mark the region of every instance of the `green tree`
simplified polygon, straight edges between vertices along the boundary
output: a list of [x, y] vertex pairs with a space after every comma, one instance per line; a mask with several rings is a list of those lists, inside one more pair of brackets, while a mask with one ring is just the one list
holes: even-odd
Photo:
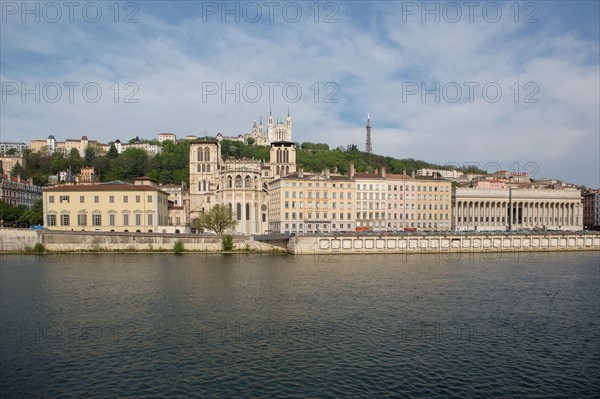
[[93, 146], [87, 145], [84, 151], [84, 160], [86, 165], [91, 165], [94, 160], [98, 157], [98, 152], [95, 146]]
[[143, 149], [133, 148], [128, 148], [121, 154], [117, 158], [110, 160], [109, 170], [106, 173], [106, 179], [111, 180], [128, 180], [145, 175], [149, 168], [149, 158], [147, 153]]
[[110, 148], [107, 154], [108, 158], [110, 159], [114, 159], [118, 157], [118, 151], [113, 143]]
[[213, 231], [217, 234], [223, 234], [226, 230], [234, 228], [238, 222], [234, 219], [232, 211], [228, 206], [220, 205], [215, 205], [209, 210], [201, 214], [201, 216], [193, 220], [192, 227], [199, 229], [209, 230]]
[[30, 226], [33, 225], [42, 224], [43, 220], [43, 207], [42, 200], [36, 200], [31, 208], [24, 211], [19, 218], [19, 222], [26, 223]]
[[68, 164], [71, 166], [73, 174], [74, 173], [79, 173], [83, 164], [83, 159], [80, 154], [78, 150], [76, 148], [72, 148], [70, 152], [69, 156], [67, 160]]
[[26, 172], [19, 162], [15, 163], [15, 164], [10, 172], [10, 173], [12, 177], [16, 177], [18, 176], [23, 179], [26, 175]]
[[5, 154], [8, 155], [12, 155], [17, 154], [17, 152], [15, 148], [11, 148], [7, 150]]
[[249, 145], [253, 145], [255, 142], [254, 138], [250, 137], [248, 137], [246, 141], [247, 144]]
[[52, 156], [50, 166], [51, 171], [53, 174], [57, 174], [58, 172], [67, 170], [69, 166], [68, 162], [61, 153], [55, 152]]

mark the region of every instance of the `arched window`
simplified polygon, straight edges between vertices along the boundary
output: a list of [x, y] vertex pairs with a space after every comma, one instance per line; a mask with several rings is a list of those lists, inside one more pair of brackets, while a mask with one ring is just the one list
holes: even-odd
[[197, 153], [197, 160], [199, 161], [203, 161], [203, 150], [202, 148], [198, 148]]
[[201, 172], [201, 164], [197, 164], [197, 172]]
[[245, 208], [246, 213], [245, 218], [246, 220], [250, 220], [250, 204], [248, 203], [247, 202]]
[[242, 180], [241, 176], [237, 175], [239, 176], [236, 176], [235, 181], [235, 187], [238, 188], [242, 188]]
[[227, 178], [227, 186], [228, 188], [232, 188], [232, 178], [233, 177], [229, 176]]
[[242, 211], [241, 204], [239, 203], [237, 203], [236, 208], [236, 214], [237, 214], [236, 216], [237, 220], [241, 220], [241, 209]]
[[264, 212], [262, 215], [262, 222], [266, 222], [266, 215]]
[[251, 180], [250, 176], [246, 176], [245, 180], [244, 185], [246, 188], [250, 188], [251, 186]]
[[277, 149], [277, 158], [276, 156], [277, 163], [281, 163], [281, 149]]
[[206, 166], [206, 172], [210, 172], [211, 170], [211, 165], [209, 164], [207, 165]]
[[230, 202], [228, 205], [229, 212], [232, 213], [232, 205]]
[[278, 165], [276, 168], [276, 175], [279, 175], [280, 173], [280, 168]]
[[289, 173], [289, 166], [286, 166], [286, 175], [290, 174]]
[[204, 161], [210, 161], [210, 152], [209, 148], [205, 148], [204, 155]]
[[202, 172], [205, 172], [205, 166], [206, 165], [202, 164], [201, 169]]
[[202, 182], [198, 182], [198, 191], [202, 191]]
[[289, 153], [287, 147], [284, 151], [284, 163], [288, 163], [289, 161]]
[[203, 182], [203, 191], [207, 191], [207, 182], [205, 179]]

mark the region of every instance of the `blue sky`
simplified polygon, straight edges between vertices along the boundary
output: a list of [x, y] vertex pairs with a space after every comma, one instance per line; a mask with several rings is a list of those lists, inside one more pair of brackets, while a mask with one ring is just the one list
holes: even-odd
[[[271, 105], [276, 116], [284, 117], [289, 107], [293, 120], [295, 141], [327, 142], [332, 146], [355, 144], [364, 149], [366, 114], [372, 115], [374, 152], [399, 158], [417, 158], [440, 164], [477, 164], [493, 172], [498, 168], [534, 172], [534, 178], [551, 177], [595, 187], [600, 186], [600, 122], [599, 1], [475, 2], [470, 7], [464, 2], [274, 2], [212, 2], [174, 1], [110, 2], [79, 2], [72, 11], [62, 3], [28, 2], [29, 14], [19, 2], [3, 1], [0, 42], [2, 94], [0, 125], [1, 141], [27, 141], [52, 134], [60, 140], [86, 135], [101, 141], [139, 137], [154, 138], [161, 132], [235, 135], [249, 132], [253, 121], [267, 116]], [[223, 98], [222, 89], [231, 90]]]

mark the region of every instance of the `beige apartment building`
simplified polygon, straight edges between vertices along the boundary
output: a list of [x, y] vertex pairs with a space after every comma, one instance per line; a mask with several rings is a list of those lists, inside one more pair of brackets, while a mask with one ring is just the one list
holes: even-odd
[[168, 194], [151, 185], [134, 185], [122, 182], [110, 182], [93, 185], [73, 185], [59, 186], [47, 189], [43, 193], [43, 203], [45, 227], [51, 230], [73, 230], [129, 232], [169, 232]]
[[363, 230], [383, 231], [387, 230], [387, 191], [386, 173], [384, 168], [379, 174], [376, 169], [375, 173], [354, 173], [354, 167], [350, 164], [350, 174], [354, 176], [356, 187], [355, 211], [356, 213], [356, 226], [358, 230]]
[[10, 178], [12, 170], [17, 163], [24, 167], [26, 166], [26, 159], [24, 155], [18, 154], [0, 154], [0, 175], [3, 174]]
[[451, 230], [451, 182], [446, 180], [432, 177], [422, 176], [416, 178], [405, 174], [386, 174], [387, 188], [387, 230], [416, 229], [420, 231]]
[[297, 172], [272, 181], [269, 186], [269, 232], [274, 233], [301, 233], [347, 231], [353, 231], [356, 226], [353, 209], [355, 190], [355, 181], [347, 176], [332, 174], [327, 170], [322, 173], [304, 173], [301, 168]]

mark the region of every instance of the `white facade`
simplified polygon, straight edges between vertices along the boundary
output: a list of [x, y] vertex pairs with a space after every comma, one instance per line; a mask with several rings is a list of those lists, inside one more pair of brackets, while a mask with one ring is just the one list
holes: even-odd
[[158, 136], [158, 141], [161, 143], [169, 140], [174, 142], [175, 144], [176, 142], [176, 135], [173, 133], [160, 133]]
[[17, 153], [22, 153], [24, 149], [29, 149], [29, 145], [25, 143], [7, 142], [0, 142], [0, 154], [6, 153], [7, 151], [12, 149], [16, 150]]
[[444, 178], [449, 179], [457, 179], [464, 174], [456, 170], [429, 169], [420, 169], [416, 171], [416, 175], [419, 176], [433, 177], [439, 175]]
[[115, 140], [114, 144], [118, 154], [122, 154], [126, 149], [131, 148], [136, 148], [141, 149], [145, 151], [150, 154], [154, 154], [155, 155], [161, 153], [161, 147], [158, 145], [147, 143], [143, 143], [125, 144], [120, 142], [120, 140]]
[[534, 230], [583, 230], [583, 208], [580, 190], [483, 189], [465, 188], [455, 188], [452, 193], [453, 213], [453, 229], [459, 231]]

